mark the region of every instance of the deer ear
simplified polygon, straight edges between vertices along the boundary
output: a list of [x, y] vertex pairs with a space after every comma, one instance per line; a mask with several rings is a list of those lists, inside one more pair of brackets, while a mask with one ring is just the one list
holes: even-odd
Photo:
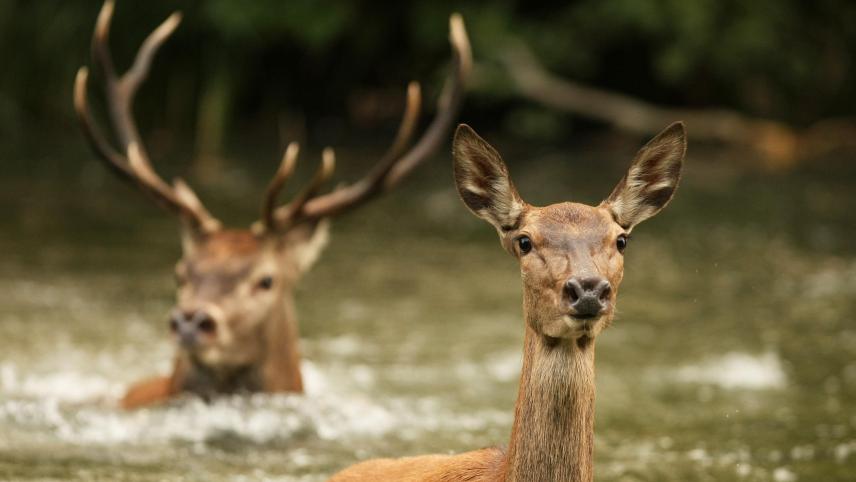
[[655, 215], [671, 200], [679, 182], [683, 161], [686, 151], [686, 134], [683, 122], [676, 122], [669, 126], [640, 149], [627, 172], [604, 203], [612, 212], [618, 224], [628, 230], [637, 224]]
[[284, 236], [284, 243], [292, 247], [292, 254], [300, 276], [309, 271], [320, 256], [329, 241], [329, 231], [330, 223], [327, 218], [322, 218], [321, 220], [314, 222], [303, 223], [286, 232]]
[[499, 230], [513, 229], [518, 223], [526, 204], [520, 197], [510, 179], [507, 167], [496, 150], [480, 137], [467, 124], [462, 124], [457, 127], [453, 143], [454, 173], [457, 190], [462, 200], [475, 215], [489, 222]]

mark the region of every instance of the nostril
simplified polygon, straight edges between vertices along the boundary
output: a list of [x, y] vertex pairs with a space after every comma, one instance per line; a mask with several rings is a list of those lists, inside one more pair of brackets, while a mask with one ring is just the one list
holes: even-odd
[[579, 300], [579, 293], [575, 292], [577, 291], [572, 289], [568, 291], [570, 301], [575, 302]]
[[197, 327], [200, 332], [210, 334], [216, 332], [216, 325], [214, 321], [210, 318], [205, 318], [198, 323]]
[[577, 302], [581, 294], [582, 290], [578, 282], [574, 279], [569, 279], [565, 284], [564, 288], [567, 295], [572, 303]]
[[178, 321], [174, 318], [170, 318], [169, 323], [169, 327], [171, 332], [175, 333], [179, 330], [179, 325]]
[[608, 280], [600, 277], [595, 277], [579, 278], [575, 277], [568, 280], [565, 284], [565, 288], [570, 304], [575, 316], [580, 317], [591, 317], [596, 316], [606, 310], [611, 294], [611, 286]]
[[602, 287], [601, 286], [601, 291], [599, 297], [600, 301], [606, 301], [610, 298], [611, 292], [611, 285], [607, 282], [606, 281]]

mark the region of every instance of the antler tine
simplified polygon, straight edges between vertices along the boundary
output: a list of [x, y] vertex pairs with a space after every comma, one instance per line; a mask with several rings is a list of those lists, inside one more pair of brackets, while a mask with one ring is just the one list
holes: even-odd
[[110, 52], [108, 40], [114, 5], [114, 0], [106, 0], [101, 8], [92, 37], [92, 54], [94, 63], [99, 67], [104, 78], [104, 88], [113, 129], [124, 154], [114, 148], [101, 132], [93, 118], [87, 99], [88, 68], [82, 66], [75, 79], [74, 100], [75, 110], [87, 138], [95, 151], [120, 177], [135, 184], [165, 207], [182, 215], [194, 227], [204, 232], [219, 228], [219, 222], [212, 217], [189, 187], [181, 181], [171, 188], [153, 169], [141, 140], [133, 115], [133, 103], [136, 92], [147, 76], [153, 59], [157, 51], [176, 29], [181, 19], [180, 13], [174, 13], [149, 34], [142, 44], [131, 67], [122, 77], [117, 76]]
[[183, 212], [189, 209], [178, 197], [170, 186], [163, 181], [155, 172], [145, 157], [142, 149], [137, 142], [131, 142], [128, 147], [128, 163], [135, 178], [143, 189], [166, 201], [171, 205]]
[[282, 217], [287, 220], [287, 224], [277, 223], [278, 229], [286, 228], [300, 221], [299, 214], [307, 202], [312, 199], [329, 179], [332, 175], [335, 168], [335, 154], [333, 148], [327, 147], [322, 151], [322, 161], [315, 173], [312, 179], [305, 189], [298, 194], [290, 203], [282, 207], [283, 211]]
[[295, 169], [297, 157], [299, 152], [299, 144], [296, 142], [291, 142], [287, 147], [284, 153], [283, 158], [273, 178], [269, 184], [265, 196], [262, 211], [262, 219], [267, 230], [276, 230], [276, 221], [274, 216], [276, 200], [287, 179], [292, 175]]
[[[421, 107], [421, 94], [419, 82], [410, 82], [408, 86], [405, 110], [394, 141], [379, 161], [364, 179], [360, 181], [362, 189], [368, 189], [379, 182], [389, 171], [409, 144], [416, 127]], [[296, 204], [293, 202], [279, 208], [273, 212], [273, 223], [269, 225], [269, 229], [273, 230], [277, 229], [281, 230], [297, 223], [302, 210], [295, 209]], [[305, 198], [300, 202], [300, 207], [310, 200], [309, 198]], [[324, 153], [322, 153], [322, 163], [324, 159]]]
[[115, 5], [114, 0], [105, 0], [97, 18], [92, 40], [92, 56], [95, 63], [100, 65], [104, 76], [109, 79], [116, 79], [115, 70], [109, 48], [109, 32]]
[[134, 181], [133, 174], [128, 167], [125, 157], [113, 148], [103, 135], [93, 120], [89, 107], [87, 95], [87, 87], [89, 72], [88, 67], [81, 67], [78, 71], [75, 79], [74, 94], [74, 106], [79, 121], [88, 140], [96, 152], [107, 164], [111, 169], [127, 181]]
[[181, 12], [174, 12], [155, 29], [149, 35], [142, 44], [132, 65], [129, 69], [121, 78], [123, 85], [128, 91], [128, 96], [133, 96], [141, 83], [148, 75], [153, 58], [159, 49], [168, 38], [174, 33], [181, 21], [182, 17]]
[[204, 206], [195, 193], [183, 179], [176, 177], [173, 181], [173, 191], [181, 204], [189, 208], [194, 214], [194, 218], [201, 221], [200, 229], [204, 232], [212, 232], [220, 230], [223, 227], [220, 221], [213, 217], [210, 213]]
[[[462, 17], [458, 14], [453, 14], [450, 18], [450, 41], [453, 52], [453, 66], [443, 91], [438, 101], [438, 111], [434, 119], [418, 142], [408, 151], [402, 155], [396, 148], [399, 144], [397, 139], [390, 151], [394, 156], [390, 158], [384, 157], [368, 175], [359, 181], [327, 194], [307, 200], [300, 211], [291, 212], [283, 209], [277, 213], [278, 220], [283, 220], [290, 224], [303, 220], [331, 216], [357, 206], [378, 194], [395, 186], [416, 167], [427, 159], [444, 141], [456, 117], [464, 96], [465, 85], [471, 69], [472, 59], [470, 45]], [[407, 132], [409, 107], [399, 132], [401, 139], [403, 132]], [[416, 88], [410, 85], [408, 98], [410, 107]]]
[[420, 83], [413, 81], [408, 84], [405, 110], [395, 138], [392, 144], [367, 178], [371, 179], [383, 176], [394, 166], [396, 161], [404, 152], [410, 143], [417, 125], [421, 109], [421, 92]]
[[444, 142], [462, 103], [467, 80], [472, 68], [472, 58], [471, 47], [462, 16], [457, 13], [450, 15], [450, 42], [453, 46], [454, 64], [453, 70], [438, 101], [436, 117], [420, 140], [396, 165], [386, 179], [384, 189], [392, 187], [429, 156]]
[[93, 37], [93, 57], [102, 70], [106, 83], [106, 90], [111, 117], [116, 129], [116, 134], [126, 150], [130, 142], [137, 142], [146, 156], [136, 124], [133, 119], [132, 110], [133, 103], [137, 90], [147, 75], [152, 61], [157, 51], [176, 29], [182, 17], [178, 12], [172, 14], [147, 36], [138, 51], [133, 64], [126, 73], [117, 78], [109, 46], [109, 33], [114, 7], [114, 0], [106, 0], [101, 10]]

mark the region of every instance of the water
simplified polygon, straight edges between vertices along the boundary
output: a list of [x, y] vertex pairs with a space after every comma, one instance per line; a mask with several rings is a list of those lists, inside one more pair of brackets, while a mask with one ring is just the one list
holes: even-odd
[[[208, 405], [192, 398], [163, 407], [123, 413], [111, 405], [130, 381], [168, 370], [171, 352], [164, 319], [172, 301], [172, 264], [179, 254], [175, 223], [102, 172], [101, 167], [72, 154], [69, 158], [18, 159], [0, 182], [0, 274], [0, 480], [236, 481], [251, 480], [314, 481], [362, 458], [465, 450], [506, 443], [510, 428], [522, 347], [521, 295], [515, 262], [500, 249], [491, 228], [471, 216], [453, 194], [447, 158], [417, 173], [421, 180], [333, 224], [332, 244], [297, 292], [307, 394], [224, 398]], [[831, 160], [784, 174], [761, 174], [696, 148], [674, 204], [638, 228], [629, 247], [616, 324], [598, 339], [596, 440], [597, 478], [602, 481], [856, 481], [856, 316], [856, 168]], [[519, 148], [511, 170], [525, 199], [537, 204], [566, 199], [570, 193], [591, 204], [609, 191], [629, 155], [585, 151], [569, 162], [567, 153]], [[230, 184], [202, 190], [215, 212], [245, 225], [252, 219], [267, 162], [243, 178], [230, 175]]]

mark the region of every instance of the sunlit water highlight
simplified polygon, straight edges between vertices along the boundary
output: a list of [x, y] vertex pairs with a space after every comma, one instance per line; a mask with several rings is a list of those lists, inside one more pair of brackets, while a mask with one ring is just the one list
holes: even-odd
[[701, 363], [684, 366], [676, 370], [675, 378], [680, 381], [690, 383], [710, 384], [729, 389], [759, 390], [764, 389], [781, 389], [786, 387], [786, 376], [778, 356], [770, 352], [755, 356], [749, 354], [732, 352], [711, 360], [707, 360]]

